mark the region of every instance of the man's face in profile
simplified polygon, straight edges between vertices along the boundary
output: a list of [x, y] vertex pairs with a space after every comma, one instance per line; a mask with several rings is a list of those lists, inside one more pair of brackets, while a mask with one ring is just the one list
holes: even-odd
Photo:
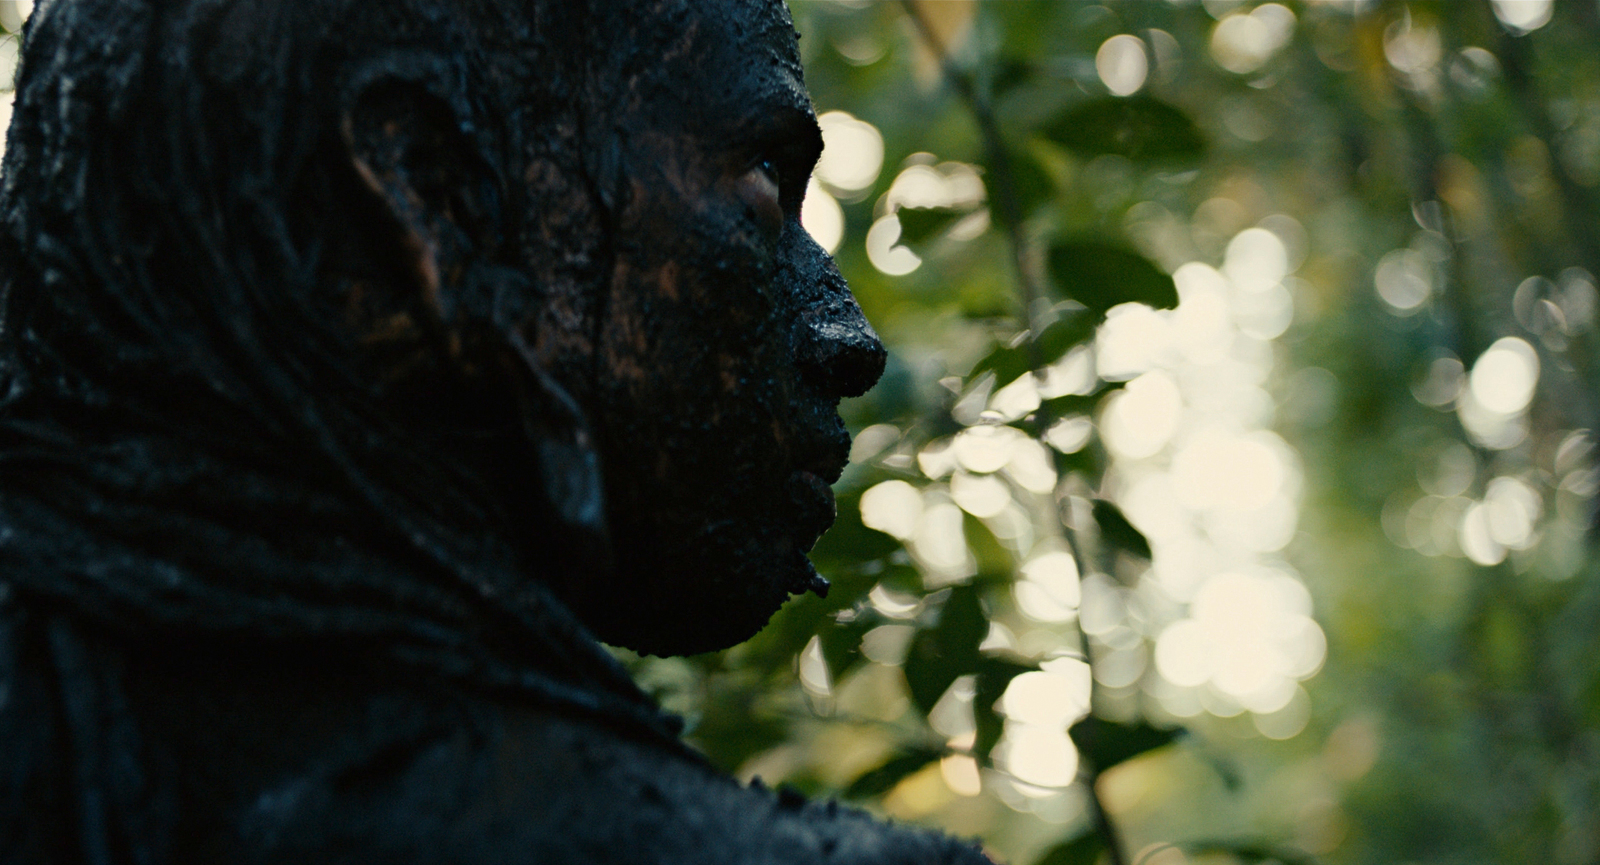
[[689, 653], [730, 646], [757, 631], [790, 594], [821, 587], [805, 554], [834, 518], [831, 485], [844, 466], [850, 440], [835, 410], [839, 397], [864, 392], [882, 370], [883, 352], [830, 260], [798, 222], [802, 197], [822, 141], [803, 85], [792, 24], [778, 0], [696, 1], [675, 12], [653, 14], [633, 38], [658, 61], [611, 81], [609, 123], [623, 184], [613, 216], [613, 274], [598, 303], [567, 318], [557, 333], [540, 333], [540, 344], [567, 346], [552, 364], [589, 413], [599, 440], [611, 531], [622, 586], [580, 581], [572, 602], [599, 634], [651, 653]]

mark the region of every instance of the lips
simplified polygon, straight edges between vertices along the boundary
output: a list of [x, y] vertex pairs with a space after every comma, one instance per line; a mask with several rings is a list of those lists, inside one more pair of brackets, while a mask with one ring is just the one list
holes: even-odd
[[831, 486], [839, 480], [848, 461], [849, 439], [840, 424], [839, 435], [819, 436], [811, 440], [811, 446], [800, 450], [790, 476], [791, 499], [795, 506], [794, 523], [798, 545], [806, 550], [832, 525], [835, 515], [835, 501]]
[[[788, 484], [790, 508], [787, 534], [797, 551], [808, 552], [833, 523], [836, 516], [836, 502], [831, 486], [815, 472], [801, 470], [792, 473]], [[789, 591], [798, 593], [812, 588], [807, 584], [790, 586]], [[805, 562], [809, 576], [814, 570]]]
[[797, 472], [818, 478], [827, 486], [837, 482], [848, 462], [850, 440], [847, 434], [842, 434], [836, 437], [831, 437], [806, 449], [804, 458], [799, 461]]

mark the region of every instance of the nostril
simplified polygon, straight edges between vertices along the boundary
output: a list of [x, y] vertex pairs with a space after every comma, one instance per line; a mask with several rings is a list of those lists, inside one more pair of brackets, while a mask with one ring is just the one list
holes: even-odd
[[811, 382], [831, 395], [842, 397], [859, 396], [871, 388], [883, 374], [887, 358], [886, 350], [854, 302], [843, 309], [823, 309], [810, 315], [803, 330], [799, 355], [802, 368]]

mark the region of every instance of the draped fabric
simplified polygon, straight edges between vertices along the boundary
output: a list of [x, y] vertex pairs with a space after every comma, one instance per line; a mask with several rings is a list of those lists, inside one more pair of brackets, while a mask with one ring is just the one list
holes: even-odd
[[[555, 575], [605, 566], [583, 552], [603, 530], [593, 507], [573, 508], [540, 492], [525, 510], [508, 512], [440, 451], [475, 443], [408, 430], [356, 365], [329, 285], [332, 271], [381, 279], [388, 264], [363, 259], [365, 227], [349, 224], [358, 190], [338, 147], [337, 94], [327, 84], [348, 77], [375, 44], [434, 57], [465, 99], [488, 100], [481, 34], [503, 24], [498, 3], [97, 0], [41, 0], [29, 24], [0, 200], [0, 708], [0, 860], [8, 850], [51, 849], [50, 830], [70, 834], [86, 862], [161, 862], [163, 779], [139, 763], [139, 725], [126, 711], [115, 646], [159, 640], [201, 646], [219, 637], [263, 646], [359, 646], [372, 663], [425, 672], [581, 717], [683, 755], [675, 720], [661, 714], [546, 586]], [[526, 370], [541, 401], [514, 434], [528, 439], [506, 470], [542, 491], [598, 489], [592, 456], [573, 450], [578, 419], [557, 387]], [[526, 277], [490, 263], [462, 277], [464, 293], [494, 302]], [[524, 61], [565, 69], [535, 25], [518, 24], [496, 38], [521, 41]], [[466, 104], [465, 112], [514, 111], [510, 106]]]

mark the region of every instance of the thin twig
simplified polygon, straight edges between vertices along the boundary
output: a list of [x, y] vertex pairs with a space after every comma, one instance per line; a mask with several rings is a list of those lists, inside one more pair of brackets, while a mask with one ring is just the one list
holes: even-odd
[[[917, 0], [901, 0], [901, 4], [921, 37], [939, 61], [943, 75], [963, 101], [976, 121], [983, 140], [988, 163], [989, 181], [1000, 222], [1008, 237], [1024, 306], [1024, 319], [1030, 331], [1026, 346], [1030, 367], [1036, 371], [1044, 366], [1037, 342], [1043, 324], [1036, 320], [1040, 299], [1046, 296], [1042, 278], [1030, 255], [1030, 245], [1025, 229], [1012, 160], [990, 103], [973, 76], [959, 66], [923, 14]], [[1092, 771], [1085, 780], [1094, 829], [1106, 851], [1110, 865], [1127, 865], [1119, 833], [1104, 808], [1096, 787], [1099, 776], [1098, 768], [1091, 767]], [[1082, 573], [1083, 566], [1080, 546], [1069, 527], [1068, 543]], [[1088, 636], [1081, 634], [1085, 657], [1092, 666]]]
[[1104, 807], [1097, 789], [1099, 774], [1097, 770], [1085, 784], [1088, 792], [1091, 815], [1095, 830], [1105, 848], [1110, 865], [1126, 865], [1127, 860], [1124, 854], [1119, 832], [1111, 821]]
[[[1600, 202], [1576, 179], [1558, 152], [1559, 134], [1533, 67], [1534, 61], [1527, 36], [1515, 36], [1495, 21], [1492, 10], [1485, 1], [1478, 11], [1498, 33], [1498, 56], [1507, 90], [1533, 136], [1549, 155], [1549, 171], [1557, 191], [1556, 208], [1568, 239], [1578, 253], [1580, 261], [1591, 274], [1600, 274]], [[1600, 409], [1592, 396], [1595, 384], [1600, 381], [1600, 364], [1593, 350], [1593, 336], [1583, 329], [1569, 335], [1569, 346], [1562, 356], [1574, 366], [1575, 387], [1558, 400], [1575, 423], [1592, 428], [1600, 426]], [[1463, 45], [1462, 23], [1446, 15], [1443, 20], [1452, 42]], [[1535, 247], [1551, 265], [1559, 259], [1556, 251]], [[1590, 14], [1579, 16], [1580, 23], [1593, 24], [1596, 16]], [[1502, 200], [1500, 207], [1509, 215], [1515, 207]], [[1539, 343], [1541, 355], [1550, 351]], [[1561, 368], [1561, 364], [1549, 364], [1547, 368]]]
[[1028, 344], [1031, 365], [1036, 369], [1043, 365], [1035, 343], [1039, 330], [1034, 321], [1039, 299], [1045, 296], [1040, 275], [1030, 259], [1012, 161], [990, 103], [971, 74], [961, 69], [919, 8], [918, 0], [901, 0], [901, 4], [921, 37], [939, 61], [944, 76], [964, 102], [977, 123], [984, 144], [989, 170], [989, 183], [1001, 224], [1009, 239], [1024, 304], [1024, 320], [1032, 331]]
[[1517, 37], [1500, 27], [1499, 57], [1505, 80], [1513, 96], [1513, 101], [1524, 117], [1534, 137], [1540, 140], [1549, 154], [1549, 166], [1562, 206], [1562, 217], [1572, 241], [1579, 247], [1591, 271], [1600, 273], [1600, 231], [1595, 222], [1597, 210], [1592, 196], [1572, 175], [1559, 153], [1557, 127], [1546, 107], [1547, 102], [1535, 77], [1532, 55], [1525, 37]]

